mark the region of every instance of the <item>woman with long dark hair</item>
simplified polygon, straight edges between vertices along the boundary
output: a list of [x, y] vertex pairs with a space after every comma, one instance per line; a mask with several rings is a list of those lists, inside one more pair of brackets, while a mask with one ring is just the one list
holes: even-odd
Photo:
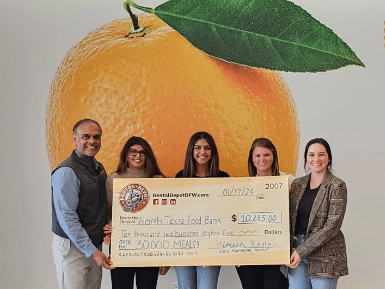
[[[147, 141], [140, 137], [133, 136], [127, 140], [120, 154], [120, 160], [116, 171], [107, 177], [106, 185], [107, 189], [107, 200], [110, 208], [112, 208], [113, 188], [113, 178], [143, 178], [164, 177], [157, 163], [153, 150]], [[156, 289], [158, 277], [158, 273], [162, 275], [167, 272], [169, 267], [117, 267], [111, 271], [111, 277], [112, 289], [133, 289], [134, 279], [136, 277], [136, 289]], [[112, 228], [109, 224], [104, 227], [105, 234], [109, 234], [112, 232]]]
[[[176, 174], [176, 178], [188, 178], [211, 177], [230, 177], [227, 173], [219, 169], [219, 157], [217, 148], [213, 138], [208, 132], [196, 132], [191, 137], [187, 147], [184, 168]], [[178, 281], [178, 289], [216, 289], [221, 266], [177, 266], [176, 270]]]
[[[237, 271], [242, 284], [242, 289], [288, 289], [288, 280], [280, 270], [280, 265], [246, 265], [244, 266], [236, 266]], [[250, 149], [248, 159], [248, 171], [250, 177], [271, 176], [278, 176], [286, 173], [279, 172], [279, 166], [277, 150], [272, 142], [266, 138], [258, 138], [253, 141]]]

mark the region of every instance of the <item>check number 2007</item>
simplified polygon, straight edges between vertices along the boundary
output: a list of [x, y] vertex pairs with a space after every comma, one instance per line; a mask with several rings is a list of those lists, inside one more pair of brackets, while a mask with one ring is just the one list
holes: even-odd
[[268, 190], [275, 189], [281, 189], [283, 184], [282, 182], [280, 183], [266, 183], [265, 185], [265, 189], [270, 189]]

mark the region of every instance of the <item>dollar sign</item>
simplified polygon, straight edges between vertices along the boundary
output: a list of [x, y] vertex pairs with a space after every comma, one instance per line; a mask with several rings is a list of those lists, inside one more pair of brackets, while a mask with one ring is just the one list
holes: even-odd
[[233, 215], [232, 216], [232, 221], [235, 222], [237, 221], [237, 218], [235, 214]]

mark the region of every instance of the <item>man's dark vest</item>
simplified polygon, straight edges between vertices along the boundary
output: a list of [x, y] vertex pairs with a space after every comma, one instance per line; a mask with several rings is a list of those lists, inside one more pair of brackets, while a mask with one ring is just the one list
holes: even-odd
[[[102, 244], [104, 235], [103, 228], [106, 223], [107, 219], [106, 184], [106, 173], [101, 163], [98, 163], [98, 167], [96, 170], [96, 160], [92, 157], [87, 156], [83, 157], [79, 157], [74, 150], [68, 159], [62, 162], [58, 167], [53, 170], [52, 174], [59, 168], [64, 167], [68, 167], [74, 170], [75, 173], [80, 181], [80, 192], [78, 193], [79, 201], [78, 206], [76, 211], [82, 226], [85, 229], [93, 244], [98, 247]], [[52, 187], [51, 186], [52, 203], [52, 231], [61, 237], [69, 239], [68, 237], [61, 227], [58, 221], [53, 201]]]

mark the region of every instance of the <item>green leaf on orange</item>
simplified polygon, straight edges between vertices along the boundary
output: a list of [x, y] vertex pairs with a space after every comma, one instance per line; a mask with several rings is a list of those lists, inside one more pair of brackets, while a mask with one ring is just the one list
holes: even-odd
[[177, 31], [196, 47], [210, 55], [227, 61], [255, 67], [260, 67], [275, 70], [295, 72], [314, 72], [331, 70], [350, 65], [365, 66], [348, 45], [330, 29], [311, 16], [308, 12], [292, 2], [284, 0], [170, 0], [153, 9], [137, 5], [129, 0], [126, 2], [134, 7], [149, 13], [153, 13]]

